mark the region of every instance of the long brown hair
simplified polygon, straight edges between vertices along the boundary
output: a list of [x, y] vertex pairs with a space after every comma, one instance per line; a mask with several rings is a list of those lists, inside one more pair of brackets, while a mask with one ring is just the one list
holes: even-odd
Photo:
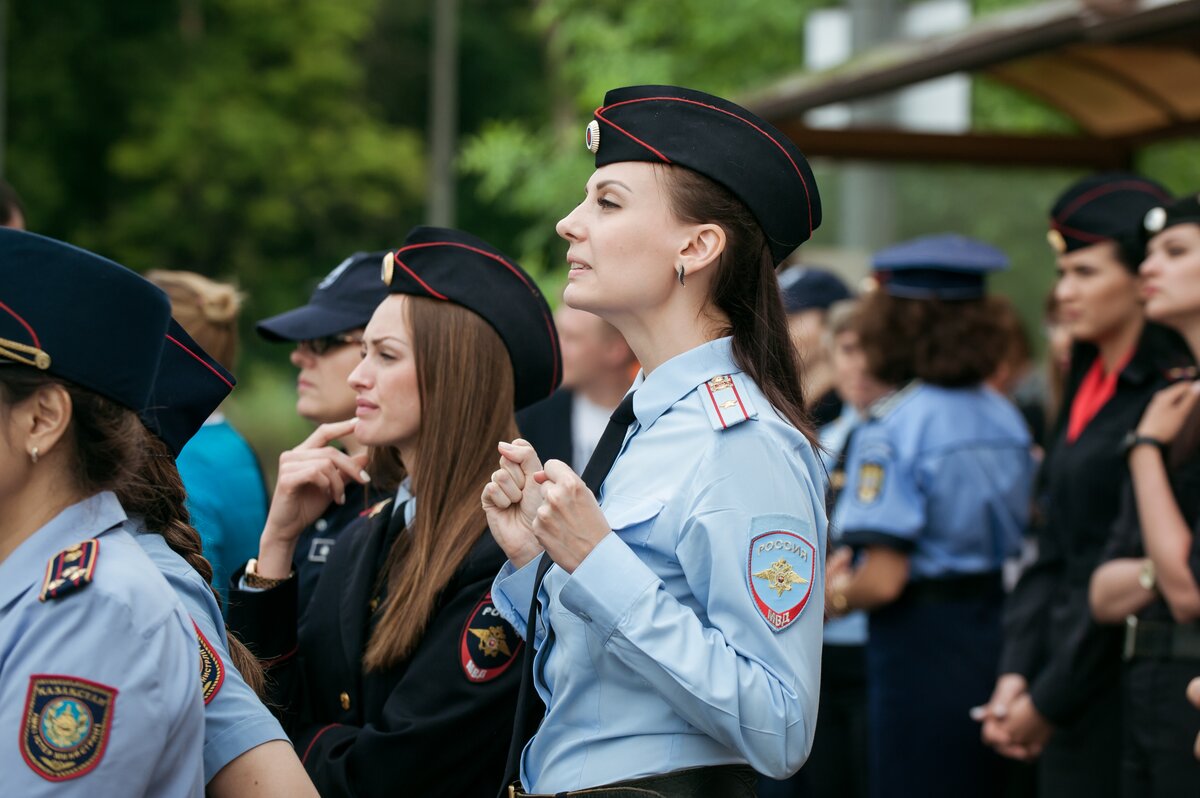
[[[220, 597], [211, 585], [213, 574], [212, 566], [203, 555], [201, 538], [190, 522], [190, 516], [186, 506], [186, 491], [174, 460], [165, 443], [143, 429], [144, 445], [149, 456], [136, 478], [129, 480], [116, 490], [116, 495], [128, 514], [141, 517], [147, 531], [160, 534], [172, 550], [186, 561], [204, 580], [220, 605]], [[264, 694], [264, 672], [260, 663], [227, 627], [228, 647], [231, 660], [246, 682], [261, 698]]]
[[[478, 495], [497, 465], [496, 442], [516, 437], [513, 372], [509, 355], [498, 334], [478, 315], [453, 303], [409, 296], [405, 316], [412, 334], [421, 412], [416, 459], [409, 474], [417, 511], [411, 525], [393, 544], [379, 579], [389, 592], [363, 659], [366, 670], [382, 670], [403, 660], [418, 646], [439, 596], [487, 526]], [[394, 448], [381, 453], [396, 460]]]
[[799, 357], [789, 333], [773, 259], [764, 233], [756, 218], [742, 202], [721, 185], [690, 169], [671, 166], [658, 166], [664, 176], [667, 198], [675, 216], [684, 222], [718, 224], [726, 232], [726, 247], [719, 257], [710, 301], [729, 317], [729, 327], [723, 334], [731, 335], [734, 360], [759, 387], [777, 412], [815, 444], [816, 435], [804, 402]]

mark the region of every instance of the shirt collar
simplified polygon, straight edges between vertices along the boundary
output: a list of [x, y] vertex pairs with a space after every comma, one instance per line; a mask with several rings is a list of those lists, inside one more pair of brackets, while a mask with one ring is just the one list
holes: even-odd
[[635, 415], [640, 426], [644, 428], [651, 426], [664, 412], [701, 384], [717, 376], [741, 373], [732, 356], [732, 337], [724, 337], [703, 344], [669, 359], [648, 376], [640, 370], [630, 390], [636, 390], [633, 406]]
[[126, 514], [113, 492], [104, 491], [66, 508], [22, 543], [0, 566], [0, 611], [31, 584], [44, 577], [48, 561], [59, 552], [74, 544], [90, 538], [97, 537], [126, 521]]
[[870, 419], [880, 420], [887, 417], [918, 389], [922, 384], [922, 380], [914, 379], [903, 386], [876, 400], [866, 411], [866, 416]]

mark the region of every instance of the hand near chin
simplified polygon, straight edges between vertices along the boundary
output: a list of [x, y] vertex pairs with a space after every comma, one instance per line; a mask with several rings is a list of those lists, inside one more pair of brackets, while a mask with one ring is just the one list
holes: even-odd
[[558, 566], [571, 574], [611, 530], [607, 521], [595, 497], [580, 477], [567, 464], [552, 459], [546, 463], [543, 471], [534, 475], [533, 481], [540, 484], [544, 499], [537, 510], [533, 530], [537, 540]]
[[499, 442], [500, 466], [482, 492], [481, 500], [493, 537], [515, 567], [521, 568], [544, 550], [534, 534], [534, 524], [538, 509], [543, 500], [541, 488], [533, 479], [533, 475], [541, 471], [542, 465], [533, 447], [524, 439], [517, 439], [510, 443]]

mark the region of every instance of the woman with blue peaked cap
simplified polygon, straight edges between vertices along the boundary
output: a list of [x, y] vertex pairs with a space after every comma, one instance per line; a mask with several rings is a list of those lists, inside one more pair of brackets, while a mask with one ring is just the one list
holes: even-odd
[[132, 537], [134, 529], [116, 495], [138, 479], [150, 436], [136, 415], [147, 403], [168, 326], [170, 307], [163, 292], [123, 267], [75, 247], [33, 234], [0, 229], [0, 731], [0, 771], [5, 795], [52, 795], [202, 796], [204, 708], [197, 676], [197, 638], [193, 624], [171, 588]]
[[[487, 530], [477, 494], [493, 468], [495, 440], [515, 435], [514, 411], [548, 395], [560, 384], [561, 360], [550, 310], [533, 280], [513, 261], [482, 240], [457, 230], [419, 227], [383, 259], [383, 277], [389, 293], [364, 328], [361, 361], [348, 379], [356, 395], [356, 418], [322, 426], [284, 461], [257, 558], [248, 563], [231, 597], [230, 624], [268, 669], [270, 703], [275, 706], [321, 796], [444, 796], [448, 798], [490, 798], [501, 777], [519, 681], [520, 636], [495, 610], [490, 594], [491, 581], [505, 558]], [[326, 444], [350, 432], [401, 480], [401, 491], [344, 530], [319, 575], [306, 613], [298, 620], [294, 548], [302, 530], [367, 477], [358, 461]]]
[[984, 747], [969, 710], [988, 699], [1001, 645], [1002, 565], [1019, 551], [1028, 517], [1033, 468], [1028, 431], [1016, 408], [983, 384], [1005, 352], [1003, 331], [986, 299], [986, 275], [1007, 267], [1007, 257], [990, 246], [960, 236], [938, 235], [903, 243], [876, 253], [873, 266], [881, 287], [863, 300], [859, 338], [873, 376], [896, 389], [873, 405], [849, 445], [844, 493], [830, 522], [840, 531], [842, 547], [830, 558], [828, 604], [832, 615], [867, 609], [869, 625], [866, 651], [870, 789], [873, 796], [991, 796], [1001, 790], [998, 755]]
[[601, 316], [621, 331], [643, 367], [581, 476], [559, 461], [544, 462], [524, 440], [500, 443], [501, 463], [482, 495], [493, 533], [509, 558], [493, 586], [497, 608], [530, 645], [505, 789], [507, 794], [752, 796], [759, 771], [779, 779], [798, 771], [809, 753], [817, 713], [824, 593], [825, 525], [821, 470], [803, 400], [798, 359], [789, 338], [775, 270], [822, 219], [818, 191], [805, 158], [780, 132], [739, 106], [692, 89], [641, 85], [610, 91], [585, 132], [596, 166], [581, 202], [556, 227], [569, 244], [566, 303]]
[[190, 522], [182, 478], [175, 464], [181, 450], [233, 389], [235, 378], [192, 339], [176, 321], [171, 320], [148, 408], [140, 415], [155, 436], [140, 480], [117, 494], [138, 529], [135, 538], [182, 601], [195, 627], [199, 652], [199, 686], [205, 706], [204, 762], [206, 795], [215, 798], [253, 795], [257, 798], [302, 796], [316, 794], [281, 726], [259, 698], [265, 686], [261, 666], [235, 636], [228, 635], [211, 577], [212, 568], [202, 553], [201, 538]]

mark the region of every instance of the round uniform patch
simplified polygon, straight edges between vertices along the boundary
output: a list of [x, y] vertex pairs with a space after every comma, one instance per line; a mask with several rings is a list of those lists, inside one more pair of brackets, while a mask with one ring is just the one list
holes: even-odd
[[460, 659], [464, 674], [470, 682], [481, 683], [493, 680], [505, 672], [518, 658], [523, 642], [511, 625], [502, 618], [492, 602], [489, 592], [472, 611], [464, 628], [460, 644]]
[[870, 505], [879, 500], [886, 476], [886, 470], [882, 463], [869, 461], [862, 464], [859, 471], [856, 495], [857, 499], [861, 504]]
[[219, 655], [193, 620], [199, 646], [201, 686], [205, 706], [210, 703], [219, 691], [225, 678], [225, 667]]
[[748, 561], [748, 572], [750, 589], [759, 613], [775, 632], [782, 631], [798, 619], [810, 598], [815, 572], [816, 549], [807, 539], [793, 532], [778, 530], [759, 535], [751, 540]]
[[33, 675], [30, 679], [21, 738], [22, 756], [33, 771], [49, 781], [63, 781], [79, 777], [93, 770], [101, 760], [107, 743], [117, 689], [69, 676], [51, 675]]

